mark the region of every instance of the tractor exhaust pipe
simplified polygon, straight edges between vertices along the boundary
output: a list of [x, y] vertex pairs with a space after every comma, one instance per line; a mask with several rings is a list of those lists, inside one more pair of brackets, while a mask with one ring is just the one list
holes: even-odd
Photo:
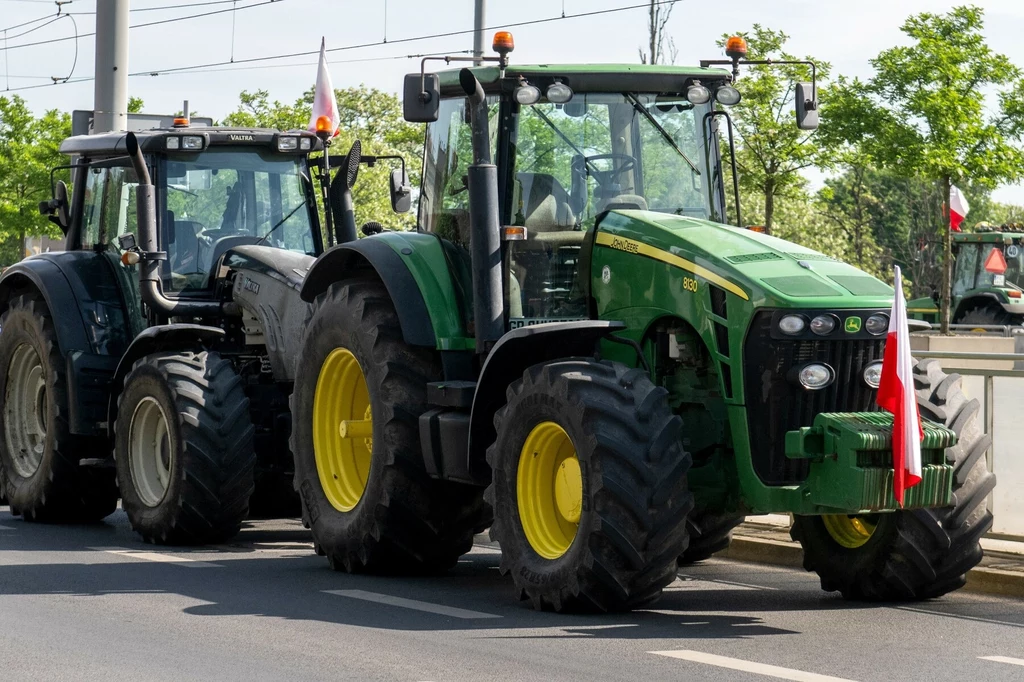
[[156, 192], [136, 135], [129, 131], [125, 140], [127, 152], [139, 182], [135, 190], [140, 256], [140, 293], [142, 301], [157, 313], [167, 317], [198, 317], [223, 315], [224, 311], [221, 302], [208, 301], [172, 300], [164, 295], [159, 270], [161, 261], [166, 260], [166, 253], [158, 251]]
[[469, 101], [472, 133], [473, 163], [468, 169], [469, 209], [470, 217], [474, 321], [476, 353], [487, 353], [504, 332], [504, 317], [501, 267], [500, 230], [498, 210], [497, 167], [492, 163], [489, 144], [488, 113], [483, 87], [468, 68], [460, 71], [460, 83]]

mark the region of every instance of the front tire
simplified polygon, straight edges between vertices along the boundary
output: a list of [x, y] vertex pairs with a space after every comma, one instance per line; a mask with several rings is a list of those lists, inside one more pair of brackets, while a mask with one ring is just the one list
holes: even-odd
[[68, 403], [65, 367], [52, 318], [43, 299], [33, 295], [23, 295], [13, 299], [0, 321], [0, 394], [3, 398], [0, 443], [0, 481], [12, 513], [23, 515], [26, 520], [54, 522], [96, 522], [116, 510], [118, 496], [113, 473], [110, 469], [80, 467], [79, 461], [84, 458], [103, 458], [105, 454], [102, 440], [71, 435], [68, 423]]
[[656, 387], [643, 371], [615, 363], [570, 360], [533, 366], [507, 390], [507, 403], [496, 415], [497, 440], [486, 452], [493, 479], [486, 496], [495, 510], [491, 536], [502, 547], [501, 573], [510, 573], [522, 599], [529, 599], [535, 609], [622, 611], [653, 602], [676, 576], [676, 561], [687, 545], [686, 517], [694, 505], [686, 477], [692, 460], [680, 443], [681, 419], [671, 413], [664, 388]]
[[300, 494], [304, 524], [311, 529], [317, 553], [325, 555], [334, 570], [396, 573], [445, 571], [472, 548], [474, 534], [485, 528], [489, 517], [480, 488], [431, 479], [426, 472], [420, 441], [418, 417], [427, 410], [427, 383], [443, 378], [439, 355], [433, 350], [404, 343], [397, 313], [382, 282], [367, 279], [335, 283], [319, 298], [306, 331], [296, 369], [295, 388], [291, 398], [293, 421], [291, 448], [295, 458], [295, 488]]
[[248, 503], [253, 490], [254, 453], [253, 431], [242, 381], [229, 362], [213, 352], [152, 354], [137, 361], [126, 378], [119, 400], [115, 436], [118, 481], [122, 496], [122, 505], [134, 530], [148, 542], [162, 544], [204, 544], [221, 542], [235, 535], [248, 513]]
[[795, 517], [791, 534], [804, 548], [804, 569], [818, 572], [823, 590], [841, 592], [846, 599], [874, 601], [905, 601], [937, 597], [966, 585], [967, 572], [981, 561], [983, 554], [979, 539], [992, 527], [992, 516], [986, 507], [987, 498], [995, 486], [995, 476], [988, 471], [984, 454], [991, 444], [991, 436], [982, 433], [979, 423], [979, 402], [964, 397], [959, 374], [946, 375], [936, 360], [925, 360], [915, 365], [914, 374], [918, 403], [922, 417], [944, 424], [958, 435], [958, 443], [946, 451], [946, 461], [954, 465], [953, 506], [930, 509], [916, 509], [861, 516]]
[[711, 512], [704, 510], [694, 510], [688, 521], [689, 544], [686, 550], [679, 558], [678, 562], [680, 566], [693, 564], [710, 558], [713, 554], [726, 549], [730, 545], [733, 529], [745, 520], [745, 516], [740, 514], [725, 512]]

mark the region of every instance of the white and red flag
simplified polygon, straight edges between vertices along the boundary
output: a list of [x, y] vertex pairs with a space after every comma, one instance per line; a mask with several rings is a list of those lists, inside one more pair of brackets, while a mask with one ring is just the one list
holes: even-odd
[[950, 226], [951, 230], [959, 232], [961, 231], [960, 225], [964, 220], [969, 210], [969, 204], [967, 200], [956, 186], [950, 185], [950, 204], [949, 208]]
[[921, 482], [922, 470], [921, 445], [923, 434], [913, 379], [913, 361], [911, 356], [908, 321], [900, 268], [895, 266], [895, 298], [891, 313], [884, 354], [880, 383], [876, 400], [877, 404], [894, 415], [892, 438], [894, 467], [894, 496], [899, 506], [903, 506], [905, 490]]
[[329, 72], [326, 55], [325, 39], [322, 39], [312, 112], [309, 127], [310, 132], [318, 132], [329, 131], [331, 136], [335, 136], [339, 133], [340, 117], [336, 97]]

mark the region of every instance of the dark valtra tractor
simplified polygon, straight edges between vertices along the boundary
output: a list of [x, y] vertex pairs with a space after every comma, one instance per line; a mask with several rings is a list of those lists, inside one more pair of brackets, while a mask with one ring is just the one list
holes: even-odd
[[[200, 543], [230, 538], [248, 515], [298, 515], [298, 498], [292, 487], [293, 462], [287, 447], [293, 360], [310, 309], [297, 296], [307, 269], [324, 249], [308, 155], [323, 148], [318, 137], [304, 132], [191, 127], [182, 119], [173, 128], [68, 138], [60, 149], [73, 157], [74, 196], [59, 182], [52, 199], [40, 206], [66, 232], [66, 251], [29, 258], [6, 270], [0, 281], [0, 369], [4, 435], [0, 443], [0, 481], [13, 512], [31, 520], [93, 521], [112, 513], [119, 497], [133, 527], [149, 542]], [[341, 203], [348, 186], [339, 182], [336, 203]]]

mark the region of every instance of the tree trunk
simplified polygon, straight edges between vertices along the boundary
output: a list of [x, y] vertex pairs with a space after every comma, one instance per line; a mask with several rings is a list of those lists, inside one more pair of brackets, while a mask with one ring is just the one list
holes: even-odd
[[774, 208], [774, 181], [770, 179], [765, 182], [764, 188], [765, 198], [764, 222], [765, 234], [771, 235], [772, 231]]
[[18, 260], [23, 259], [26, 255], [27, 248], [26, 243], [26, 232], [24, 226], [23, 221], [20, 229], [19, 236], [20, 251]]
[[943, 250], [940, 318], [940, 334], [947, 336], [950, 332], [952, 263], [951, 232], [948, 220], [948, 216], [950, 196], [950, 178], [947, 174], [941, 180], [941, 188], [945, 210], [940, 213], [940, 218]]

